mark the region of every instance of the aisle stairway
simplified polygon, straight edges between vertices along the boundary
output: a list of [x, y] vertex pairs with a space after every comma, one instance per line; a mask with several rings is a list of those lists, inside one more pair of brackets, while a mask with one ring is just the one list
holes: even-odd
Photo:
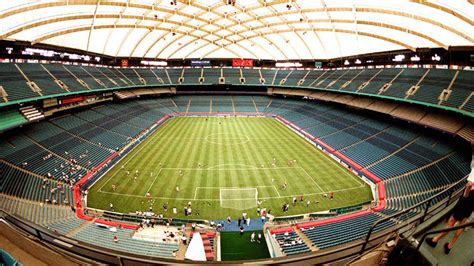
[[30, 122], [44, 119], [44, 116], [36, 107], [32, 106], [28, 106], [20, 108], [20, 110], [23, 116]]

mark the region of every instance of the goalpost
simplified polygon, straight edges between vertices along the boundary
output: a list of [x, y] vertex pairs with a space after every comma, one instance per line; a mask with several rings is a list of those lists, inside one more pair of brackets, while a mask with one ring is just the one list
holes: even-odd
[[220, 203], [220, 207], [241, 210], [257, 207], [258, 193], [257, 188], [221, 188], [219, 193]]

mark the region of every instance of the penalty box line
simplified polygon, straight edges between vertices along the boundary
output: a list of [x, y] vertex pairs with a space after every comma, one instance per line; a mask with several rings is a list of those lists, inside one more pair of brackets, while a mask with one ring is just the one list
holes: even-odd
[[223, 189], [236, 190], [255, 189], [256, 189], [258, 193], [258, 187], [266, 188], [264, 187], [269, 187], [274, 189], [278, 196], [278, 197], [275, 198], [280, 198], [281, 196], [277, 188], [273, 185], [274, 186], [261, 186], [243, 187], [208, 187], [210, 186], [203, 187], [199, 186], [195, 188], [194, 199], [195, 200], [203, 200], [197, 198], [197, 194], [199, 189], [219, 189], [219, 190]]

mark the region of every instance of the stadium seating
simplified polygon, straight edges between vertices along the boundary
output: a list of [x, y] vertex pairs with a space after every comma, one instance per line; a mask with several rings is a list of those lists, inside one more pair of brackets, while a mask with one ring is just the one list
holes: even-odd
[[210, 112], [211, 100], [212, 99], [208, 96], [192, 96], [190, 99], [190, 103], [189, 107], [188, 112], [201, 112], [206, 113]]
[[13, 101], [23, 99], [31, 98], [41, 96], [41, 94], [32, 90], [27, 84], [27, 80], [23, 77], [18, 69], [16, 64], [0, 64], [0, 86], [2, 86], [8, 95], [7, 97], [9, 101]]
[[223, 74], [225, 78], [225, 83], [228, 84], [241, 84], [241, 79], [240, 81], [241, 76], [240, 69], [232, 68], [223, 68]]
[[[202, 68], [190, 68], [188, 69], [184, 69], [184, 80], [183, 84], [197, 84], [201, 83], [199, 81], [201, 76]], [[205, 80], [204, 83], [206, 82]]]
[[447, 100], [440, 105], [443, 105], [458, 108], [463, 104], [473, 91], [472, 86], [474, 83], [474, 76], [471, 72], [465, 71], [459, 71], [459, 72], [451, 88], [451, 93]]
[[[473, 78], [471, 71], [461, 70], [410, 68], [360, 69], [319, 70], [235, 68], [117, 68], [51, 64], [15, 64], [5, 63], [0, 65], [0, 84], [7, 94], [4, 98], [0, 97], [0, 102], [26, 99], [39, 96], [107, 88], [129, 87], [145, 85], [158, 86], [169, 84], [202, 85], [219, 84], [222, 76], [225, 84], [238, 84], [255, 85], [272, 85], [279, 85], [291, 88], [301, 87], [354, 92], [366, 94], [389, 96], [401, 99], [451, 107], [470, 112], [474, 112], [474, 99], [471, 95]], [[34, 81], [40, 89], [36, 90], [28, 85], [27, 81]], [[62, 88], [54, 79], [60, 80], [66, 86]], [[202, 74], [204, 81], [199, 82]], [[180, 77], [185, 78], [180, 82]]]
[[235, 111], [238, 112], [257, 112], [255, 104], [252, 97], [244, 96], [232, 96], [235, 104]]
[[[173, 258], [173, 251], [177, 251], [179, 247], [177, 243], [173, 243], [151, 242], [134, 239], [130, 236], [135, 232], [132, 230], [118, 228], [116, 232], [113, 232], [106, 228], [100, 227], [94, 224], [90, 224], [83, 228], [73, 236], [75, 239], [86, 242], [103, 247], [126, 252], [130, 252], [147, 256], [164, 257]], [[113, 241], [114, 236], [118, 236], [118, 242]]]
[[245, 84], [248, 84], [257, 85], [261, 84], [260, 79], [260, 74], [258, 69], [254, 69], [244, 68], [242, 70], [243, 77], [245, 78]]
[[0, 191], [4, 194], [33, 201], [46, 202], [53, 204], [65, 205], [69, 205], [73, 202], [71, 188], [69, 185], [46, 179], [46, 183], [42, 178], [16, 168], [1, 162], [0, 163], [0, 171], [4, 177], [1, 182], [0, 187]]
[[[117, 244], [112, 241], [114, 234], [94, 225], [86, 225], [58, 211], [57, 216], [48, 203], [43, 211], [38, 204], [55, 199], [59, 206], [72, 203], [71, 187], [64, 182], [67, 174], [71, 184], [108, 157], [114, 149], [119, 149], [166, 114], [177, 112], [267, 112], [280, 115], [340, 152], [383, 180], [386, 190], [387, 208], [378, 213], [373, 213], [332, 224], [319, 225], [314, 228], [302, 227], [305, 234], [318, 249], [328, 248], [362, 238], [375, 221], [409, 207], [424, 200], [464, 177], [470, 170], [470, 149], [461, 141], [451, 136], [401, 122], [389, 121], [365, 112], [352, 113], [349, 109], [330, 103], [276, 97], [252, 96], [193, 95], [189, 96], [161, 97], [110, 103], [104, 104], [30, 125], [18, 134], [7, 134], [0, 141], [0, 156], [5, 162], [0, 162], [0, 170], [7, 177], [0, 182], [1, 193], [8, 210], [12, 210], [63, 234], [74, 232], [74, 238], [123, 251], [132, 249], [139, 254], [170, 257], [177, 245], [168, 244], [151, 249], [146, 247], [151, 244], [129, 238], [130, 231], [124, 230], [117, 232], [120, 240]], [[283, 245], [282, 250], [288, 255], [310, 251], [307, 245]], [[59, 180], [65, 193], [50, 193]], [[55, 215], [55, 219], [43, 221], [35, 216], [47, 216], [49, 211]], [[404, 220], [416, 215], [420, 210], [414, 210], [398, 219]], [[394, 225], [394, 220], [381, 225], [376, 232]], [[50, 175], [43, 190], [43, 178]], [[432, 86], [421, 82], [420, 88]], [[318, 74], [325, 75], [323, 70], [308, 75]], [[341, 228], [354, 228], [349, 233]], [[288, 236], [277, 234], [276, 239]], [[340, 80], [345, 72], [339, 71]], [[22, 203], [15, 207], [14, 200]], [[358, 211], [359, 207], [345, 211]], [[291, 72], [280, 72], [281, 75], [287, 75]], [[351, 75], [359, 72], [353, 70]], [[296, 232], [291, 235], [297, 237]]]
[[[354, 240], [364, 237], [373, 223], [383, 217], [373, 213], [370, 213], [359, 217], [342, 221], [337, 223], [333, 223], [306, 228], [301, 229], [304, 234], [312, 241], [314, 245], [320, 249], [327, 248], [347, 243]], [[380, 231], [394, 225], [394, 221], [388, 221], [380, 224], [375, 229], [376, 232]]]
[[215, 112], [221, 112], [232, 113], [234, 112], [233, 101], [231, 96], [212, 96], [212, 111]]
[[67, 91], [63, 89], [56, 83], [53, 81], [55, 80], [51, 74], [46, 71], [41, 64], [17, 64], [18, 67], [29, 80], [35, 82], [41, 90], [41, 93], [44, 95], [58, 94], [62, 93], [66, 93]]
[[296, 232], [292, 231], [293, 232], [278, 233], [273, 235], [280, 246], [283, 252], [287, 255], [291, 255], [303, 253], [310, 252], [310, 249], [298, 235]]

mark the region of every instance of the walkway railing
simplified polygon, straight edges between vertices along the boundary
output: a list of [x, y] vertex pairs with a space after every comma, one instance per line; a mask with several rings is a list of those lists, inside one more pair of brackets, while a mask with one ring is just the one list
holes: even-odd
[[[413, 220], [401, 222], [398, 229], [410, 225], [417, 223], [417, 226], [425, 221], [427, 216], [435, 212], [441, 208], [446, 207], [450, 204], [452, 199], [457, 199], [458, 193], [459, 195], [461, 191], [459, 187], [460, 184], [465, 182], [466, 178], [462, 178], [462, 179], [450, 185], [446, 188], [434, 195], [425, 200], [399, 212], [395, 213], [377, 221], [373, 223], [369, 230], [367, 234], [363, 245], [360, 251], [360, 255], [365, 252], [368, 244], [372, 239], [371, 238], [374, 231], [377, 226], [382, 223], [391, 220], [396, 219], [405, 214], [415, 209], [423, 208], [423, 214]], [[440, 204], [437, 206], [432, 202], [435, 200], [442, 200], [446, 198], [447, 195], [447, 200], [445, 204]], [[376, 239], [382, 237], [380, 236], [373, 238]]]

